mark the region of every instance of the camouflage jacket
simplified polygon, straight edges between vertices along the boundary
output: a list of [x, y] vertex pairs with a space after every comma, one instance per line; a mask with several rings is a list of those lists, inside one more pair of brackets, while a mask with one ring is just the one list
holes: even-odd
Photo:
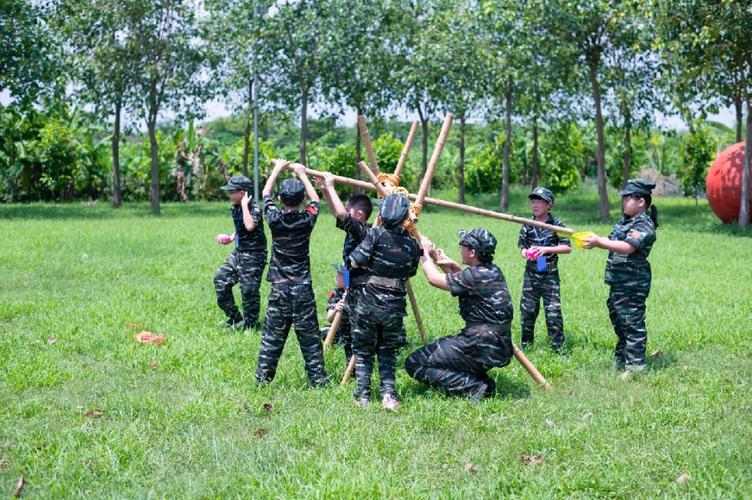
[[513, 307], [511, 297], [502, 271], [495, 264], [479, 264], [454, 273], [447, 273], [446, 277], [449, 290], [452, 295], [459, 297], [459, 306], [460, 314], [467, 323], [485, 323], [505, 325], [510, 325], [513, 317]]
[[235, 246], [238, 251], [245, 252], [257, 252], [261, 251], [266, 252], [267, 241], [265, 236], [262, 215], [257, 203], [251, 203], [248, 208], [252, 218], [257, 226], [251, 231], [247, 230], [243, 221], [242, 206], [232, 204], [231, 213], [235, 229]]
[[651, 280], [651, 269], [647, 258], [656, 239], [655, 229], [652, 221], [645, 211], [631, 218], [623, 217], [615, 226], [609, 236], [609, 240], [620, 241], [625, 241], [637, 249], [631, 254], [622, 254], [610, 251], [608, 255], [605, 272], [605, 280], [606, 284], [622, 283], [634, 280]]
[[[347, 214], [344, 221], [336, 220], [336, 227], [346, 232], [342, 255], [344, 264], [349, 267], [349, 256], [359, 245], [362, 242], [369, 230], [369, 225], [359, 221]], [[366, 276], [368, 272], [364, 269], [352, 269], [350, 272], [350, 285], [357, 284], [358, 280]]]
[[[523, 225], [520, 229], [517, 246], [521, 249], [531, 248], [533, 246], [553, 246], [564, 245], [571, 246], [569, 238], [564, 237], [560, 237], [554, 232], [547, 229], [538, 228], [534, 226], [527, 225]], [[545, 223], [558, 226], [565, 227], [560, 219], [554, 217], [549, 213]], [[550, 254], [545, 256], [549, 265], [555, 267], [558, 261], [558, 255], [554, 254]], [[536, 261], [529, 261], [526, 266], [536, 269]]]
[[272, 254], [269, 265], [267, 280], [273, 283], [300, 284], [311, 283], [311, 277], [309, 251], [310, 235], [315, 225], [319, 211], [319, 205], [316, 201], [309, 203], [304, 211], [284, 211], [277, 208], [270, 196], [264, 196], [264, 214], [272, 234]]
[[[361, 243], [350, 255], [350, 263], [365, 268], [369, 277], [394, 279], [398, 281], [403, 281], [416, 274], [420, 256], [420, 247], [416, 240], [409, 236], [406, 230], [401, 227], [389, 230], [383, 227], [374, 227], [367, 234]], [[356, 307], [356, 314], [366, 314], [378, 320], [389, 315], [406, 315], [405, 289], [403, 284], [400, 288], [368, 282], [365, 286], [362, 293], [358, 296]]]

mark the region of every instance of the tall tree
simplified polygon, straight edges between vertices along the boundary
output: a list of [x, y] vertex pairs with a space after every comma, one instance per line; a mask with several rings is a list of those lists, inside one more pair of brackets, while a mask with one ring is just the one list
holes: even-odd
[[229, 104], [234, 106], [243, 101], [247, 104], [245, 118], [244, 145], [242, 167], [243, 175], [248, 175], [252, 118], [254, 106], [258, 106], [260, 102], [254, 102], [254, 86], [264, 74], [263, 69], [269, 65], [262, 59], [263, 53], [260, 47], [261, 39], [267, 12], [274, 2], [270, 0], [206, 0], [205, 7], [208, 14], [204, 21], [204, 36], [217, 63], [216, 74], [216, 89]]
[[112, 117], [113, 123], [111, 142], [112, 168], [112, 202], [114, 207], [120, 207], [122, 201], [120, 175], [120, 154], [121, 124], [130, 86], [138, 72], [137, 44], [119, 4], [101, 0], [62, 0], [59, 5], [59, 10], [56, 16], [61, 32], [65, 34], [71, 58], [70, 65], [77, 83], [83, 84], [78, 99], [87, 104], [93, 104], [95, 112], [101, 117]]
[[475, 11], [467, 2], [458, 2], [451, 7], [441, 11], [439, 18], [440, 31], [443, 35], [443, 44], [437, 54], [444, 69], [438, 85], [441, 93], [441, 103], [459, 119], [459, 147], [457, 181], [458, 187], [458, 202], [465, 203], [465, 145], [467, 118], [483, 96], [483, 87], [482, 76], [486, 69], [484, 65], [485, 58], [478, 56], [485, 49], [482, 30]]
[[[322, 87], [329, 101], [356, 110], [358, 115], [368, 115], [377, 114], [386, 109], [391, 98], [392, 86], [388, 83], [391, 76], [391, 68], [389, 48], [391, 30], [400, 28], [395, 24], [399, 14], [397, 9], [385, 2], [369, 0], [331, 0], [331, 28], [337, 35], [326, 38], [328, 58], [326, 71], [322, 73]], [[359, 130], [356, 125], [356, 162], [361, 160], [361, 140]], [[356, 177], [360, 170], [356, 169]]]
[[269, 11], [264, 22], [263, 43], [261, 47], [264, 59], [274, 65], [275, 70], [267, 75], [266, 92], [273, 101], [280, 103], [290, 110], [300, 108], [300, 135], [299, 160], [305, 164], [307, 160], [306, 146], [308, 137], [308, 116], [309, 106], [321, 96], [321, 77], [328, 65], [330, 55], [327, 50], [332, 46], [326, 43], [327, 37], [337, 36], [331, 29], [331, 0], [301, 0], [294, 2], [277, 3]]
[[569, 53], [573, 55], [568, 64], [584, 67], [586, 76], [590, 86], [597, 141], [597, 181], [599, 196], [599, 214], [602, 221], [609, 219], [609, 205], [606, 181], [604, 118], [603, 109], [605, 58], [625, 43], [624, 35], [629, 25], [626, 14], [632, 7], [628, 1], [616, 2], [608, 0], [559, 1], [547, 0], [542, 3], [540, 12], [543, 24], [550, 35], [572, 49]]
[[520, 14], [525, 7], [525, 0], [513, 1], [486, 0], [481, 2], [483, 23], [489, 35], [487, 43], [488, 49], [485, 53], [486, 83], [489, 95], [493, 97], [495, 101], [500, 103], [503, 110], [505, 134], [499, 202], [499, 207], [502, 212], [508, 211], [511, 161], [513, 104], [517, 80], [520, 74], [520, 53], [519, 48], [525, 41], [524, 23]]
[[[7, 90], [14, 99], [33, 103], [39, 95], [50, 91], [50, 84], [54, 84], [62, 66], [58, 63], [60, 54], [59, 50], [60, 44], [55, 42], [48, 23], [50, 8], [47, 3], [28, 0], [4, 0], [0, 5], [0, 90]], [[65, 82], [58, 82], [63, 88]]]
[[134, 38], [137, 57], [141, 69], [134, 79], [132, 105], [145, 119], [149, 135], [151, 159], [151, 183], [150, 196], [152, 213], [160, 213], [160, 194], [157, 131], [157, 121], [161, 111], [168, 110], [189, 115], [200, 115], [203, 110], [203, 100], [208, 96], [204, 93], [205, 85], [201, 78], [204, 61], [204, 53], [196, 21], [197, 6], [191, 0], [131, 0], [121, 5], [128, 21], [128, 31]]
[[426, 171], [428, 160], [429, 123], [441, 101], [440, 81], [444, 70], [441, 64], [442, 59], [440, 54], [444, 35], [439, 28], [437, 12], [441, 9], [440, 1], [434, 0], [403, 2], [397, 26], [402, 28], [395, 31], [392, 46], [396, 78], [392, 80], [395, 94], [404, 105], [417, 112], [421, 125], [422, 138], [421, 147], [422, 166], [421, 177]]
[[[664, 59], [670, 63], [670, 77], [675, 84], [674, 89], [681, 100], [694, 100], [696, 105], [703, 106], [705, 96], [724, 92], [727, 97], [733, 97], [734, 87], [740, 95], [746, 109], [746, 133], [741, 185], [741, 199], [738, 222], [740, 229], [744, 230], [749, 225], [752, 205], [752, 174], [751, 170], [752, 152], [752, 13], [746, 0], [687, 0], [680, 2], [670, 2], [663, 0], [655, 0], [651, 10], [660, 35], [659, 47], [663, 49]], [[719, 73], [727, 80], [736, 81], [735, 85], [722, 84]]]

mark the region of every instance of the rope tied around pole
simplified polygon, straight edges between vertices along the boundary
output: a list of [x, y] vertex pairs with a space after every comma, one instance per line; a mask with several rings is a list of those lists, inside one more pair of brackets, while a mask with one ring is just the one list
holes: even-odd
[[410, 236], [418, 240], [416, 221], [410, 217], [407, 217], [403, 223], [403, 226], [407, 231]]
[[379, 182], [391, 187], [395, 187], [399, 186], [400, 182], [400, 177], [394, 174], [381, 172], [376, 175]]

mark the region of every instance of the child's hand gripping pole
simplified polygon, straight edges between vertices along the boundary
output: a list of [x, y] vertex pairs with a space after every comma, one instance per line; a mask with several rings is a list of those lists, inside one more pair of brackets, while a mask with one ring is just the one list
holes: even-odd
[[[342, 308], [336, 312], [324, 342], [323, 346], [324, 352], [330, 347], [339, 328], [341, 321], [343, 313]], [[346, 289], [341, 300], [346, 300], [348, 291]]]

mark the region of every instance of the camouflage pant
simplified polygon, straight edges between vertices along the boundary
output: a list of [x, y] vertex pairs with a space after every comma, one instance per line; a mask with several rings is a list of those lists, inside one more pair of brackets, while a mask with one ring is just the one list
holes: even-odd
[[413, 352], [405, 361], [405, 369], [411, 377], [434, 388], [441, 389], [452, 395], [464, 395], [476, 399], [492, 395], [495, 390], [495, 382], [486, 374], [490, 368], [506, 366], [511, 361], [512, 349], [511, 337], [508, 330], [504, 333], [482, 330], [464, 329], [460, 334], [444, 337]]
[[646, 354], [647, 332], [645, 325], [646, 302], [650, 289], [650, 281], [646, 285], [632, 283], [628, 285], [612, 284], [607, 301], [610, 319], [618, 338], [615, 350], [615, 362], [618, 368], [623, 367], [634, 370], [640, 370], [646, 368]]
[[271, 382], [275, 378], [276, 371], [290, 328], [294, 324], [296, 334], [305, 363], [305, 368], [310, 382], [314, 387], [328, 383], [328, 376], [324, 367], [323, 350], [320, 338], [315, 298], [311, 284], [273, 284], [270, 293], [256, 371], [256, 379], [259, 384]]
[[403, 316], [396, 314], [384, 319], [377, 318], [364, 314], [356, 315], [352, 331], [353, 352], [355, 359], [355, 366], [356, 388], [354, 394], [355, 399], [365, 398], [370, 399], [371, 393], [371, 378], [375, 356], [378, 356], [380, 383], [380, 393], [382, 397], [388, 394], [396, 397], [395, 377], [397, 352], [401, 347], [405, 335], [403, 325]]
[[[218, 305], [232, 322], [238, 322], [244, 318], [249, 327], [253, 325], [258, 321], [260, 305], [260, 297], [259, 290], [263, 273], [266, 263], [266, 252], [251, 253], [233, 250], [215, 275], [214, 282]], [[232, 290], [233, 286], [239, 282], [242, 300], [243, 315], [241, 315], [235, 303]]]
[[552, 348], [557, 350], [563, 347], [564, 343], [563, 320], [560, 299], [560, 280], [558, 270], [546, 273], [539, 273], [529, 268], [525, 268], [522, 295], [520, 304], [521, 316], [521, 344], [532, 344], [534, 340], [534, 327], [539, 312], [540, 300], [543, 299], [546, 323]]

